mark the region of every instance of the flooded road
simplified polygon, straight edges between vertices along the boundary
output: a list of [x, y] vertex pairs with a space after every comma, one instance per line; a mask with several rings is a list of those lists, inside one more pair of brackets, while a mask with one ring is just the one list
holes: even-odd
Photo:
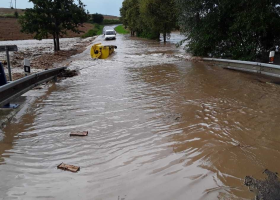
[[[257, 178], [263, 178], [262, 171], [266, 169], [280, 172], [280, 108], [280, 86], [259, 81], [256, 76], [229, 71], [213, 66], [183, 60], [184, 51], [176, 48], [174, 43], [180, 39], [179, 34], [173, 34], [172, 42], [165, 44], [159, 42], [119, 35], [115, 41], [106, 41], [100, 36], [94, 43], [100, 42], [119, 46], [113, 56], [106, 60], [92, 60], [89, 55], [89, 48], [74, 59], [69, 67], [80, 70], [80, 75], [55, 84], [41, 97], [37, 99], [21, 117], [0, 131], [0, 199], [39, 199], [136, 200], [251, 199], [255, 196], [243, 184], [246, 175], [252, 175]], [[82, 171], [74, 173], [59, 170], [55, 167], [62, 162], [80, 166]], [[85, 138], [69, 138], [69, 132], [88, 130], [90, 135]]]

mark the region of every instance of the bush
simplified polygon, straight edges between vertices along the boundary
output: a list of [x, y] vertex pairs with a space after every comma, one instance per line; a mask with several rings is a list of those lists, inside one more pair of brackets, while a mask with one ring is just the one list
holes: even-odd
[[103, 22], [104, 18], [105, 17], [101, 14], [95, 13], [97, 14], [92, 14], [92, 19], [93, 23], [101, 24]]
[[150, 39], [155, 40], [159, 39], [159, 34], [154, 32], [151, 32], [144, 31], [137, 33], [137, 35], [138, 37]]
[[15, 18], [18, 18], [19, 16], [18, 12], [16, 10], [14, 14]]
[[103, 28], [104, 26], [98, 24], [94, 24], [94, 25], [93, 29], [91, 29], [81, 37], [83, 38], [92, 37], [97, 35], [101, 35], [103, 30]]
[[244, 60], [251, 61], [266, 62], [270, 50], [278, 46], [280, 42], [280, 24], [279, 5], [278, 1], [270, 0], [263, 1], [259, 0], [250, 1], [238, 0], [233, 1], [227, 0], [215, 1], [207, 0], [203, 1], [191, 0], [176, 0], [180, 11], [179, 20], [181, 31], [186, 37], [188, 41], [187, 50], [195, 56], [205, 56], [221, 58]]

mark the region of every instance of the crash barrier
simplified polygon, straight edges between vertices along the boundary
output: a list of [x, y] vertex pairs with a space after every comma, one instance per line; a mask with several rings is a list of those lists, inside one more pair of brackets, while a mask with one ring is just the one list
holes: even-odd
[[9, 103], [13, 100], [26, 92], [36, 86], [43, 83], [53, 79], [55, 78], [62, 72], [66, 69], [66, 67], [63, 67], [59, 68], [48, 70], [28, 76], [25, 77], [15, 81], [11, 82], [0, 87], [0, 107], [1, 107]]
[[278, 65], [268, 64], [264, 63], [252, 62], [245, 61], [231, 60], [223, 59], [207, 58], [203, 58], [204, 61], [210, 62], [215, 64], [215, 66], [219, 66], [225, 68], [225, 69], [229, 69], [247, 72], [257, 73], [280, 78], [280, 66]]
[[6, 76], [5, 75], [4, 68], [1, 62], [0, 63], [0, 86], [7, 84]]

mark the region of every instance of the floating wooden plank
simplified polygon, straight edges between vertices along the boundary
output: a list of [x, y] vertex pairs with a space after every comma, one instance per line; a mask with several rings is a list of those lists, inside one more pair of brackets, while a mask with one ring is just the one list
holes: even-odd
[[67, 164], [62, 163], [56, 167], [59, 169], [65, 170], [73, 172], [78, 172], [80, 169], [80, 167], [72, 165], [69, 165]]
[[88, 131], [85, 131], [81, 132], [73, 132], [69, 135], [72, 136], [88, 136]]

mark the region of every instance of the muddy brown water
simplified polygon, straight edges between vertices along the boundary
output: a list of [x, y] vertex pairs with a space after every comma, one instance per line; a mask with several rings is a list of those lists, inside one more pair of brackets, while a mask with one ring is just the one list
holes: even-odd
[[[16, 120], [0, 131], [0, 199], [53, 199], [136, 200], [235, 199], [253, 199], [254, 195], [243, 184], [246, 175], [262, 178], [262, 171], [267, 168], [272, 171], [280, 171], [280, 109], [279, 103], [280, 95], [280, 86], [260, 81], [253, 75], [229, 71], [202, 63], [193, 63], [182, 59], [183, 50], [175, 47], [174, 43], [181, 38], [178, 34], [173, 34], [172, 42], [166, 44], [118, 35], [117, 40], [104, 42], [101, 36], [95, 41], [119, 46], [113, 56], [106, 60], [92, 60], [89, 56], [89, 49], [75, 57], [70, 67], [82, 69], [79, 76], [67, 79], [50, 87], [46, 94], [39, 98]], [[55, 167], [62, 162], [82, 167], [81, 172], [73, 173], [59, 170]], [[89, 136], [85, 138], [69, 138], [70, 131], [89, 131]]]

